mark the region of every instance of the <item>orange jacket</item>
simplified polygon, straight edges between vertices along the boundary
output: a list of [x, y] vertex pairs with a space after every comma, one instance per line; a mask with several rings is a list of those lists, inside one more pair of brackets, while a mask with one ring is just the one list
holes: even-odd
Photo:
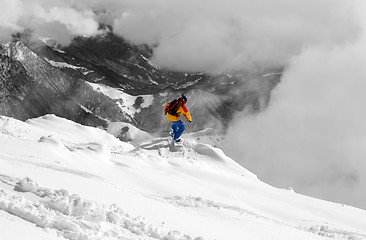
[[[180, 115], [182, 112], [184, 116], [190, 121], [192, 121], [192, 119], [190, 113], [187, 108], [185, 104], [183, 102], [181, 106], [177, 111], [177, 115], [179, 116], [175, 116], [168, 113], [166, 115], [168, 120], [171, 121], [179, 121], [180, 119]], [[168, 103], [165, 108], [165, 112], [168, 109], [169, 105], [169, 103]]]

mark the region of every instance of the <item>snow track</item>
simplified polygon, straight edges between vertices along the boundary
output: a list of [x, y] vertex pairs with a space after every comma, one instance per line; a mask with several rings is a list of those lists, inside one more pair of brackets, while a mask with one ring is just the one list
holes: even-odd
[[75, 194], [69, 194], [67, 190], [55, 190], [39, 187], [37, 183], [30, 179], [26, 178], [21, 180], [3, 175], [0, 178], [2, 183], [0, 186], [7, 185], [13, 188], [13, 190], [0, 189], [0, 209], [35, 224], [37, 226], [46, 229], [50, 233], [72, 240], [103, 239], [146, 239], [175, 240], [181, 240], [204, 239], [202, 238], [193, 238], [187, 235], [182, 234], [178, 231], [165, 231], [160, 227], [154, 227], [150, 224], [142, 217], [134, 217], [127, 213], [115, 204], [108, 206], [92, 201], [86, 200]]

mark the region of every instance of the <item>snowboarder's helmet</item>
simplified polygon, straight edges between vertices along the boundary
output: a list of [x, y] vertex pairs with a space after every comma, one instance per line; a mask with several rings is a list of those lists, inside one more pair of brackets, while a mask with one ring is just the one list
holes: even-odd
[[187, 97], [183, 95], [182, 94], [182, 99], [183, 99], [186, 104], [187, 102]]

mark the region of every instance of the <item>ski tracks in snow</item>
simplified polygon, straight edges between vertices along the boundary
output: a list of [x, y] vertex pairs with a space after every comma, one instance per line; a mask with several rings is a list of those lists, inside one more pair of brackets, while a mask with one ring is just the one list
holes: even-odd
[[134, 240], [138, 239], [180, 240], [203, 240], [202, 236], [195, 238], [177, 231], [167, 231], [161, 227], [155, 227], [150, 224], [142, 217], [136, 217], [132, 216], [115, 204], [109, 206], [92, 201], [86, 200], [75, 194], [71, 194], [66, 190], [53, 190], [46, 188], [39, 187], [37, 183], [30, 178], [20, 179], [4, 175], [0, 175], [0, 209], [34, 224], [50, 233], [72, 240], [105, 239], [113, 239]]
[[200, 197], [188, 196], [174, 196], [168, 197], [150, 196], [150, 197], [160, 201], [165, 201], [176, 207], [181, 208], [193, 209], [198, 208], [202, 208], [213, 209], [220, 212], [226, 211], [230, 214], [235, 214], [238, 216], [244, 216], [248, 219], [253, 218], [256, 222], [259, 218], [264, 222], [268, 222], [272, 224], [276, 224], [315, 234], [321, 237], [332, 239], [347, 240], [366, 240], [366, 235], [359, 233], [347, 231], [330, 226], [326, 223], [323, 224], [315, 223], [306, 224], [309, 226], [301, 225], [297, 225], [299, 226], [289, 224], [278, 219], [271, 218], [237, 206], [228, 205], [210, 200], [206, 200]]
[[364, 240], [366, 239], [366, 235], [359, 233], [347, 231], [341, 230], [343, 229], [332, 228], [324, 224], [325, 225], [315, 225], [311, 227], [299, 227], [299, 229], [303, 228], [305, 230], [324, 237], [329, 238], [335, 239], [350, 240]]
[[[155, 227], [148, 223], [145, 218], [132, 216], [115, 204], [109, 206], [92, 201], [86, 200], [75, 194], [71, 194], [66, 190], [54, 190], [40, 187], [36, 182], [29, 178], [19, 179], [5, 175], [0, 175], [0, 209], [11, 214], [36, 225], [41, 228], [45, 229], [46, 232], [72, 240], [105, 239], [138, 240], [136, 239], [157, 240], [203, 240], [202, 236], [194, 238], [186, 234], [183, 234], [178, 231], [165, 231], [162, 226]], [[164, 201], [176, 207], [189, 209], [204, 208], [234, 214], [268, 222], [293, 228], [318, 235], [327, 239], [354, 240], [365, 240], [366, 236], [362, 234], [345, 231], [328, 226], [326, 223], [320, 224], [313, 223], [297, 226], [292, 226], [279, 220], [269, 218], [237, 206], [233, 206], [197, 197], [189, 196], [173, 196], [169, 197], [149, 196], [149, 197], [159, 201]]]

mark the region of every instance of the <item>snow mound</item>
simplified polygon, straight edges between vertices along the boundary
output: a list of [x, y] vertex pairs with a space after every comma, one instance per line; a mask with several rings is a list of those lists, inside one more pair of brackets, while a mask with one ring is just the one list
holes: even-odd
[[3, 116], [0, 116], [0, 135], [5, 137], [18, 139], [29, 140], [36, 140], [40, 138], [41, 136], [50, 134], [50, 132], [46, 130], [37, 128], [30, 125], [26, 123], [16, 119]]
[[[244, 176], [252, 177], [256, 178], [256, 175], [247, 170], [243, 167], [230, 158], [226, 156], [222, 150], [221, 149], [205, 144], [197, 143], [194, 145], [194, 149], [200, 156], [201, 154], [200, 159], [204, 159], [207, 163], [213, 164], [212, 161], [217, 161], [216, 166], [219, 170], [224, 170]], [[219, 171], [222, 172], [224, 171]]]
[[37, 118], [28, 120], [25, 122], [34, 127], [41, 129], [51, 129], [53, 137], [58, 139], [64, 143], [82, 144], [91, 143], [95, 143], [100, 145], [104, 145], [108, 147], [113, 151], [120, 152], [129, 151], [135, 148], [130, 144], [122, 142], [112, 135], [101, 129], [85, 126], [66, 119], [58, 117], [52, 114], [50, 114]]
[[[176, 230], [172, 231], [166, 231], [161, 226], [155, 227], [148, 223], [145, 218], [132, 216], [115, 204], [109, 205], [102, 204], [84, 199], [76, 194], [71, 194], [66, 190], [53, 190], [39, 187], [37, 183], [29, 178], [25, 178], [17, 182], [14, 191], [0, 189], [0, 209], [14, 215], [19, 217], [51, 232], [67, 239], [74, 240], [99, 239], [150, 239], [173, 240], [204, 240], [200, 237], [194, 238], [186, 234], [183, 234]], [[39, 198], [37, 200], [32, 200], [29, 192]], [[29, 194], [19, 194], [18, 192]]]
[[108, 132], [117, 138], [123, 141], [131, 142], [132, 144], [136, 145], [142, 142], [153, 138], [151, 135], [143, 131], [128, 123], [120, 122], [110, 122], [108, 126], [107, 131]]
[[[71, 152], [76, 153], [77, 153], [82, 156], [84, 155], [86, 159], [87, 158], [97, 159], [97, 161], [101, 161], [106, 163], [111, 164], [110, 160], [111, 160], [112, 153], [116, 151], [115, 147], [113, 151], [108, 145], [105, 144], [95, 143], [90, 142], [92, 143], [80, 144], [68, 144], [67, 147]], [[118, 151], [116, 152], [120, 152], [122, 151]]]
[[223, 146], [223, 138], [224, 140], [223, 133], [222, 133], [214, 129], [209, 128], [207, 129], [206, 129], [196, 132], [185, 134], [185, 138], [192, 139], [196, 140], [196, 141], [201, 143], [208, 144], [215, 147], [219, 147]]
[[[3, 116], [0, 116], [0, 135], [9, 138], [13, 138], [21, 140], [30, 140], [50, 144], [61, 147], [74, 144], [87, 144], [105, 146], [111, 149], [112, 152], [124, 152], [133, 150], [134, 148], [131, 144], [122, 142], [112, 135], [101, 129], [85, 126], [66, 119], [58, 117], [52, 114], [49, 114], [38, 118], [28, 120], [24, 122], [11, 118]], [[139, 136], [142, 134], [136, 134], [133, 136]]]
[[225, 155], [222, 150], [206, 144], [198, 143], [193, 139], [182, 139], [181, 143], [173, 144], [171, 138], [159, 138], [148, 141], [141, 145], [137, 151], [140, 155], [151, 155], [154, 153], [156, 160], [162, 162], [168, 162], [170, 163], [175, 162], [176, 164], [191, 165], [210, 172], [227, 175], [233, 174], [252, 178], [256, 178], [256, 175], [247, 170], [230, 158]]
[[62, 151], [67, 151], [69, 150], [65, 144], [58, 138], [52, 135], [48, 135], [50, 136], [42, 136], [38, 141], [38, 143], [42, 143], [47, 144], [53, 147]]
[[208, 145], [204, 144], [196, 144], [194, 148], [194, 149], [198, 154], [205, 155], [215, 160], [220, 161], [225, 161], [225, 155], [219, 153], [218, 150], [219, 149], [214, 149], [214, 148]]

